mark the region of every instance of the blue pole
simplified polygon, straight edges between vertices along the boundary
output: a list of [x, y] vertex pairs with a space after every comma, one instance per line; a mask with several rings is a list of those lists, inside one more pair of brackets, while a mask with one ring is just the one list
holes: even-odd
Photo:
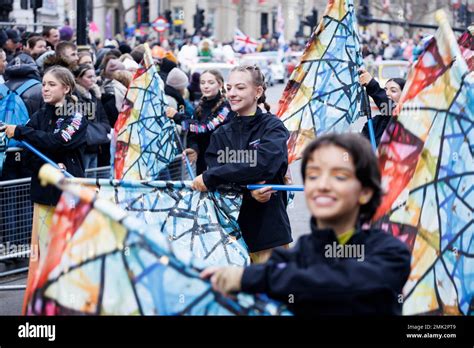
[[21, 142], [24, 146], [35, 154], [47, 163], [51, 164], [54, 167], [62, 172], [65, 176], [69, 178], [73, 178], [74, 176], [70, 174], [70, 173], [63, 169], [56, 163], [43, 154], [38, 150], [27, 142], [25, 141], [21, 141]]
[[370, 102], [366, 88], [362, 87], [363, 89], [363, 94], [365, 105], [365, 113], [368, 120], [368, 122], [369, 136], [372, 147], [375, 153], [377, 151], [377, 147], [375, 139], [375, 134], [373, 126], [373, 119], [372, 121]]
[[375, 152], [377, 151], [377, 147], [375, 139], [375, 135], [373, 125], [373, 121], [372, 117], [369, 117], [368, 119], [368, 123], [369, 135], [371, 144], [374, 151]]
[[261, 184], [255, 184], [251, 185], [247, 185], [247, 189], [252, 190], [254, 190], [269, 187], [276, 191], [304, 191], [304, 186], [302, 185], [281, 185]]

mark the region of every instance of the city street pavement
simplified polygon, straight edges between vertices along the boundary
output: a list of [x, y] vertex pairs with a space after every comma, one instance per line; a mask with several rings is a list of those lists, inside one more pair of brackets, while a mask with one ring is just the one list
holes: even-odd
[[[304, 198], [303, 192], [296, 192], [293, 204], [288, 208], [288, 212], [290, 220], [294, 242], [302, 235], [309, 233], [309, 215]], [[20, 315], [24, 291], [8, 291], [0, 290], [0, 315]], [[268, 102], [272, 107], [272, 112], [276, 112], [279, 98], [286, 84], [276, 84], [275, 86], [269, 87], [266, 93]], [[4, 277], [0, 277], [0, 287], [6, 285], [17, 285], [26, 284], [26, 273]], [[294, 184], [302, 184], [300, 172], [300, 160], [290, 166]], [[0, 262], [0, 273], [6, 270], [5, 265]]]

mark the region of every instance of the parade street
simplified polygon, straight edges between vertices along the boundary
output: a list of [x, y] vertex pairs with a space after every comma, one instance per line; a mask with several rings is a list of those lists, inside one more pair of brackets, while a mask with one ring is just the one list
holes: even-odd
[[[294, 242], [302, 235], [310, 232], [309, 223], [309, 219], [310, 215], [306, 205], [303, 192], [296, 192], [293, 204], [289, 206], [288, 211], [292, 230], [292, 234]], [[12, 291], [0, 291], [0, 315], [20, 315], [24, 292], [21, 290], [16, 290]], [[277, 84], [268, 88], [267, 95], [269, 103], [272, 107], [272, 111], [276, 113], [279, 98], [285, 86], [284, 84]], [[26, 272], [21, 274], [5, 277], [1, 279], [0, 285], [6, 285], [10, 286], [21, 285], [26, 285]], [[294, 180], [294, 184], [301, 185], [302, 181], [300, 173], [300, 160], [290, 166], [292, 175]], [[10, 263], [4, 264], [0, 263], [0, 272], [6, 271], [10, 268], [19, 268], [19, 264]], [[22, 260], [23, 267], [27, 266], [27, 262]]]

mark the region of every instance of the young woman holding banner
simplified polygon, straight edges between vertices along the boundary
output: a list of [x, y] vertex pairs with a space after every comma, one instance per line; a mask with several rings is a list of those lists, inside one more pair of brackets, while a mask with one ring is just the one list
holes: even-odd
[[[206, 154], [206, 162], [209, 168], [194, 180], [193, 187], [199, 191], [213, 190], [222, 184], [235, 184], [242, 185], [259, 183], [276, 184], [285, 184], [284, 178], [288, 167], [287, 142], [289, 134], [281, 120], [271, 113], [265, 97], [266, 86], [263, 74], [257, 66], [242, 66], [232, 69], [227, 85], [227, 95], [231, 108], [237, 115], [228, 123], [222, 126], [213, 133]], [[289, 219], [286, 211], [287, 201], [287, 192], [273, 190], [269, 187], [249, 192], [245, 190], [238, 220], [244, 239], [251, 253], [253, 263], [265, 262], [270, 255], [273, 248], [288, 245], [292, 240]], [[266, 112], [258, 108], [258, 104], [264, 104]]]
[[308, 146], [303, 155], [301, 171], [304, 183], [306, 201], [311, 214], [311, 234], [302, 236], [294, 248], [287, 250], [280, 248], [274, 250], [269, 260], [264, 264], [242, 267], [212, 267], [202, 271], [201, 278], [210, 278], [214, 289], [225, 295], [240, 291], [248, 293], [264, 293], [276, 300], [284, 302], [294, 314], [303, 316], [326, 315], [400, 315], [403, 302], [402, 289], [410, 274], [410, 253], [406, 245], [391, 235], [375, 229], [365, 229], [361, 227], [372, 218], [381, 200], [381, 179], [376, 157], [369, 142], [358, 134], [332, 134], [320, 137]]

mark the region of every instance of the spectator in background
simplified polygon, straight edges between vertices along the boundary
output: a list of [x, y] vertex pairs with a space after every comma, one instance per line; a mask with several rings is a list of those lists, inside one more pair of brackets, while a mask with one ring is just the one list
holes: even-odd
[[73, 37], [74, 33], [74, 31], [70, 26], [66, 25], [59, 30], [60, 37], [60, 41], [71, 41]]
[[0, 84], [2, 84], [5, 82], [4, 77], [5, 70], [7, 66], [6, 54], [2, 48], [0, 48]]
[[[87, 117], [88, 123], [86, 136], [87, 144], [84, 155], [84, 170], [90, 169], [98, 167], [98, 154], [103, 149], [101, 145], [110, 144], [109, 136], [111, 128], [101, 101], [101, 96], [99, 87], [96, 83], [96, 75], [93, 65], [84, 65], [80, 65], [73, 71], [76, 81], [75, 95], [77, 96], [82, 107], [84, 117]], [[95, 177], [92, 175], [86, 175], [89, 177]], [[109, 149], [110, 145], [104, 147]]]
[[70, 42], [64, 41], [60, 41], [56, 46], [56, 47], [55, 51], [57, 56], [62, 58], [63, 59], [73, 68], [77, 66], [79, 59], [78, 53], [76, 45]]
[[2, 47], [5, 52], [7, 57], [7, 61], [10, 62], [15, 56], [20, 46], [21, 37], [18, 31], [14, 29], [9, 29], [5, 31], [5, 35], [2, 34], [0, 39], [2, 44]]
[[189, 99], [194, 105], [198, 104], [202, 96], [202, 94], [200, 86], [200, 73], [198, 72], [194, 72], [191, 76], [191, 82], [188, 87], [189, 93]]
[[56, 46], [60, 41], [60, 34], [58, 29], [54, 27], [44, 27], [43, 32], [43, 36], [46, 41], [47, 45], [49, 49], [54, 51]]
[[127, 89], [125, 86], [113, 78], [113, 72], [121, 70], [125, 70], [124, 64], [117, 59], [113, 58], [113, 56], [108, 56], [104, 61], [104, 69], [102, 72], [103, 83], [101, 87], [102, 98], [102, 102], [109, 120], [109, 124], [114, 127], [116, 121], [122, 105]]
[[[41, 88], [41, 77], [37, 66], [32, 58], [26, 54], [21, 54], [12, 60], [5, 70], [5, 86], [11, 91], [17, 91], [25, 84], [27, 83], [31, 86], [19, 95], [26, 108], [29, 117], [39, 110], [43, 104]], [[4, 168], [9, 168], [2, 173], [1, 180], [10, 180], [32, 176], [26, 164], [21, 152], [8, 152], [6, 156]], [[37, 84], [33, 84], [36, 80]]]
[[26, 47], [24, 51], [30, 54], [32, 58], [36, 60], [40, 56], [47, 51], [47, 47], [46, 40], [40, 36], [36, 36], [29, 38], [27, 41]]
[[187, 116], [192, 117], [192, 112], [189, 112], [189, 107], [186, 106], [185, 98], [185, 92], [189, 83], [188, 77], [181, 69], [177, 68], [173, 68], [168, 74], [167, 76], [165, 88], [169, 93], [165, 92], [169, 106], [176, 109]]
[[78, 53], [79, 60], [78, 58], [78, 65], [84, 65], [86, 64], [93, 65], [93, 60], [92, 55], [90, 52], [86, 51], [82, 51]]
[[130, 54], [133, 58], [137, 64], [141, 64], [142, 61], [144, 56], [145, 50], [145, 49], [144, 45], [138, 45], [132, 50]]

